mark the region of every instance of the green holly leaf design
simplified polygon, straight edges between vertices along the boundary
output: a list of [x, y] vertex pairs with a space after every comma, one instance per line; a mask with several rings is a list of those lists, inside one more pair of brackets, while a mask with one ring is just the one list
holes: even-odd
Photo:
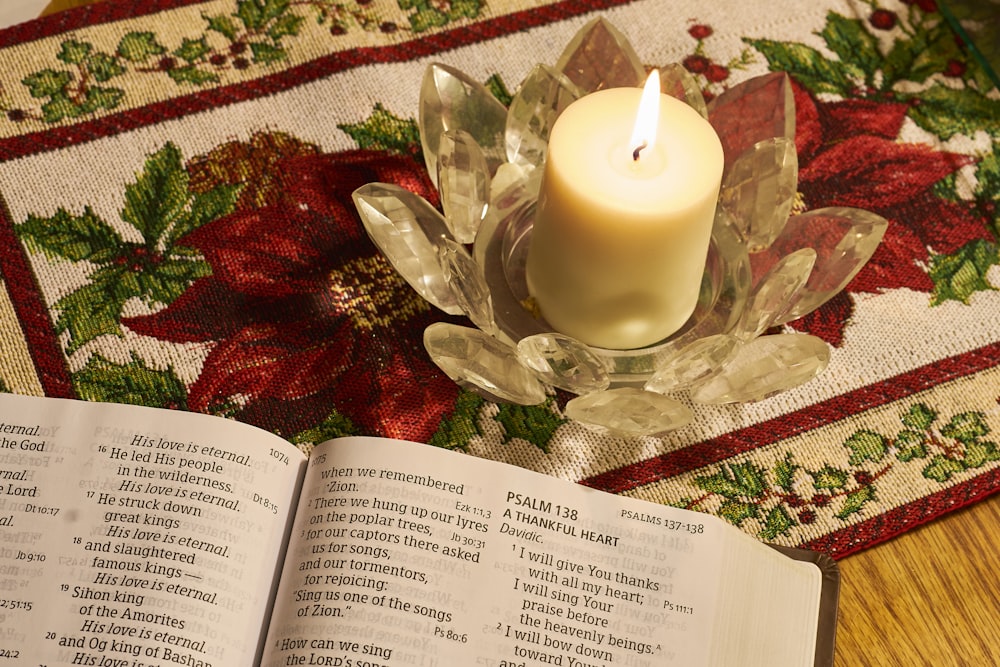
[[286, 58], [286, 54], [284, 50], [281, 46], [258, 42], [250, 44], [253, 61], [258, 64], [266, 64], [278, 61]]
[[863, 73], [857, 68], [851, 69], [839, 61], [831, 59], [817, 50], [803, 44], [779, 42], [774, 40], [744, 38], [744, 41], [763, 54], [768, 61], [771, 71], [784, 71], [811, 90], [818, 93], [827, 93], [848, 94], [855, 86], [852, 75], [856, 77]]
[[504, 442], [508, 443], [515, 439], [524, 440], [534, 445], [544, 452], [548, 453], [550, 442], [554, 434], [567, 420], [551, 410], [551, 398], [545, 405], [525, 406], [506, 404], [500, 404], [495, 420], [503, 426], [504, 434]]
[[836, 53], [842, 63], [850, 67], [850, 73], [870, 84], [874, 81], [876, 73], [880, 67], [883, 59], [879, 49], [878, 40], [866, 30], [865, 24], [859, 19], [850, 19], [830, 12], [823, 30], [819, 33], [831, 50]]
[[734, 525], [739, 526], [747, 519], [758, 517], [759, 509], [757, 504], [735, 499], [727, 499], [720, 504], [717, 514]]
[[135, 276], [125, 267], [112, 266], [99, 269], [91, 275], [90, 282], [58, 300], [55, 304], [58, 315], [55, 324], [56, 334], [69, 333], [68, 352], [74, 352], [87, 342], [104, 335], [121, 335], [119, 320], [122, 308], [129, 299], [141, 296], [141, 291]]
[[304, 18], [293, 14], [287, 14], [276, 19], [268, 30], [267, 35], [277, 43], [282, 37], [298, 35], [305, 20]]
[[131, 361], [125, 364], [115, 364], [99, 354], [91, 356], [84, 368], [71, 376], [74, 389], [80, 398], [93, 401], [124, 403], [164, 408], [186, 409], [186, 389], [184, 385], [172, 370], [155, 370], [133, 354]]
[[73, 261], [86, 261], [95, 267], [89, 274], [89, 283], [63, 297], [54, 306], [59, 313], [56, 323], [57, 333], [69, 333], [67, 347], [71, 353], [87, 342], [101, 335], [121, 335], [119, 320], [125, 303], [135, 297], [151, 307], [170, 303], [181, 295], [194, 280], [210, 274], [210, 266], [192, 249], [177, 245], [179, 238], [202, 224], [232, 211], [239, 193], [239, 186], [221, 186], [201, 194], [191, 194], [188, 188], [188, 176], [182, 165], [180, 151], [171, 143], [148, 158], [143, 170], [125, 189], [121, 219], [135, 230], [142, 242], [126, 242], [88, 207], [81, 216], [74, 216], [62, 209], [49, 219], [31, 215], [17, 230], [26, 245], [47, 255]]
[[794, 486], [794, 480], [795, 474], [800, 467], [792, 462], [792, 458], [791, 453], [787, 453], [784, 459], [778, 462], [774, 468], [775, 484], [786, 491], [791, 492]]
[[849, 493], [844, 498], [844, 502], [840, 510], [837, 512], [836, 517], [842, 519], [846, 519], [852, 514], [859, 512], [867, 502], [874, 500], [876, 496], [874, 487], [871, 485], [865, 485]]
[[499, 74], [494, 74], [486, 81], [485, 86], [490, 93], [505, 107], [509, 107], [513, 99], [513, 95], [509, 90]]
[[994, 136], [1000, 135], [1000, 114], [997, 101], [989, 98], [973, 88], [954, 88], [936, 83], [913, 97], [918, 102], [910, 107], [908, 114], [920, 127], [934, 134], [943, 140], [947, 140], [958, 134], [973, 135], [979, 131], [984, 131]]
[[826, 465], [818, 471], [810, 472], [813, 479], [814, 487], [818, 490], [822, 489], [835, 490], [844, 489], [851, 475], [846, 471], [835, 468], [829, 465]]
[[117, 58], [113, 56], [103, 53], [97, 53], [87, 60], [86, 65], [87, 69], [96, 81], [104, 83], [113, 78], [122, 74], [126, 71]]
[[471, 439], [483, 433], [478, 425], [480, 412], [486, 400], [474, 393], [462, 390], [456, 400], [455, 407], [450, 417], [443, 419], [437, 430], [428, 441], [430, 445], [447, 449], [456, 449], [467, 450]]
[[412, 29], [415, 33], [420, 33], [430, 29], [445, 26], [449, 22], [448, 15], [429, 6], [425, 6], [420, 8], [417, 12], [409, 16], [409, 22]]
[[922, 472], [925, 477], [943, 483], [947, 482], [954, 474], [964, 471], [965, 467], [962, 462], [942, 455], [934, 455], [930, 463], [924, 468]]
[[145, 62], [151, 57], [160, 56], [168, 50], [158, 42], [154, 34], [150, 32], [129, 32], [120, 40], [116, 50], [118, 56], [130, 62], [137, 63]]
[[768, 487], [766, 475], [763, 469], [751, 462], [734, 464], [722, 465], [718, 472], [708, 475], [695, 477], [694, 483], [705, 491], [718, 494], [730, 499], [737, 498], [759, 498], [764, 495]]
[[360, 434], [350, 419], [336, 411], [334, 411], [315, 427], [307, 429], [286, 438], [293, 445], [315, 445], [330, 439]]
[[202, 13], [202, 18], [207, 22], [209, 30], [216, 32], [224, 36], [231, 42], [236, 41], [239, 34], [239, 28], [233, 20], [229, 16], [223, 15], [208, 16]]
[[989, 463], [1000, 460], [1000, 450], [995, 443], [987, 441], [970, 443], [966, 448], [965, 456], [963, 463], [967, 469], [978, 468]]
[[175, 145], [169, 143], [163, 148], [148, 158], [143, 172], [135, 182], [125, 188], [125, 206], [122, 212], [122, 218], [140, 232], [145, 239], [152, 240], [158, 239], [177, 220], [183, 216], [188, 199], [188, 176], [183, 168], [180, 151]]
[[189, 63], [194, 63], [203, 59], [211, 50], [205, 37], [197, 39], [191, 39], [187, 38], [183, 39], [181, 46], [173, 51], [173, 55]]
[[411, 119], [402, 119], [392, 114], [380, 104], [376, 104], [372, 113], [364, 122], [357, 124], [341, 124], [337, 127], [350, 136], [362, 149], [385, 150], [398, 153], [412, 154], [420, 147], [420, 137], [416, 122]]
[[780, 505], [771, 509], [767, 514], [763, 528], [760, 533], [760, 537], [765, 540], [773, 540], [786, 533], [796, 524], [795, 520], [791, 517], [785, 507]]
[[31, 96], [38, 99], [43, 99], [61, 94], [68, 85], [72, 82], [73, 78], [68, 72], [49, 69], [45, 69], [29, 75], [22, 79], [22, 83], [27, 87]]
[[1000, 264], [1000, 248], [996, 243], [983, 239], [976, 239], [966, 244], [951, 255], [933, 255], [930, 259], [930, 267], [928, 273], [934, 285], [931, 301], [931, 305], [939, 305], [949, 300], [954, 300], [967, 305], [972, 295], [980, 291], [993, 291], [997, 289], [987, 280], [987, 274], [992, 267]]
[[85, 63], [93, 50], [93, 46], [89, 43], [72, 40], [67, 40], [61, 44], [60, 52], [55, 56], [60, 60], [68, 64], [75, 65], [81, 65]]
[[111, 260], [122, 242], [121, 237], [98, 217], [90, 207], [85, 207], [83, 215], [75, 216], [60, 207], [54, 215], [48, 218], [30, 215], [25, 222], [16, 228], [18, 235], [31, 250], [41, 252], [51, 258], [61, 258], [71, 261], [90, 261], [98, 264]]
[[941, 428], [941, 434], [946, 437], [954, 439], [967, 445], [988, 434], [990, 430], [983, 414], [978, 412], [965, 412], [954, 416], [948, 423]]
[[881, 461], [885, 456], [888, 450], [888, 443], [886, 438], [880, 434], [870, 430], [864, 429], [856, 432], [845, 441], [844, 445], [850, 452], [849, 463], [856, 466], [866, 461]]
[[901, 418], [901, 422], [908, 428], [917, 431], [926, 432], [937, 418], [937, 412], [933, 410], [925, 404], [920, 403], [912, 406], [907, 411]]
[[897, 450], [897, 459], [902, 462], [907, 462], [919, 458], [925, 458], [928, 453], [925, 434], [909, 430], [904, 430], [898, 434], [895, 443]]
[[101, 109], [105, 109], [110, 110], [118, 107], [125, 94], [123, 90], [114, 88], [98, 87], [89, 87], [83, 97], [83, 102], [76, 105], [77, 112], [73, 115], [82, 115], [92, 113]]

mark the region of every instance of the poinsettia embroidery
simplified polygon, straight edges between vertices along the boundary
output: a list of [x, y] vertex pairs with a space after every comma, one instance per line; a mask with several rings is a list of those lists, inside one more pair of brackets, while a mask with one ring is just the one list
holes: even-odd
[[411, 158], [366, 151], [292, 158], [278, 165], [281, 187], [272, 189], [264, 206], [243, 207], [186, 235], [179, 241], [202, 252], [213, 273], [194, 282], [180, 298], [156, 314], [122, 320], [124, 325], [136, 332], [177, 343], [203, 342], [211, 346], [198, 379], [189, 387], [189, 409], [225, 414], [279, 433], [293, 434], [322, 422], [333, 405], [362, 432], [419, 440], [427, 439], [453, 405], [459, 389], [431, 366], [421, 344], [422, 330], [436, 318], [429, 307], [398, 276], [362, 232], [354, 214], [351, 192], [371, 180], [399, 183], [431, 199], [434, 191], [423, 171]]

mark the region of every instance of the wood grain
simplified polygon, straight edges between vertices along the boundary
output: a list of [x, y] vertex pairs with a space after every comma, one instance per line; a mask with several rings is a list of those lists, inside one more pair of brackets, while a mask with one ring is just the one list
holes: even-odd
[[895, 539], [839, 561], [842, 580], [835, 667], [885, 667], [889, 666], [986, 667], [1000, 664], [1000, 494], [938, 520]]
[[[842, 579], [835, 667], [917, 667], [928, 664], [937, 667], [986, 667], [1000, 664], [1000, 494], [890, 541], [840, 561]], [[42, 14], [93, 3], [101, 0], [52, 0]]]

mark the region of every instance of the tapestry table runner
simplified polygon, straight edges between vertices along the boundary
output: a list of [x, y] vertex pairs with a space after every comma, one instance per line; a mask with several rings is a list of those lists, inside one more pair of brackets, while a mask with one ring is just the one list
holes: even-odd
[[[341, 434], [372, 434], [413, 440], [508, 462], [616, 493], [716, 514], [765, 541], [816, 549], [840, 558], [1000, 490], [1000, 257], [1000, 159], [1000, 95], [989, 71], [954, 31], [934, 0], [701, 1], [693, 0], [111, 0], [0, 30], [0, 391], [138, 404], [217, 414], [273, 431], [302, 447]], [[693, 76], [708, 101], [743, 80], [773, 71], [787, 72], [795, 90], [799, 212], [830, 206], [862, 207], [888, 219], [888, 231], [873, 258], [838, 297], [786, 328], [820, 337], [832, 351], [824, 373], [797, 388], [751, 404], [693, 407], [694, 422], [660, 437], [622, 438], [586, 428], [564, 416], [568, 396], [555, 390], [544, 404], [530, 407], [494, 403], [455, 385], [429, 360], [421, 336], [433, 321], [466, 322], [432, 308], [403, 281], [367, 237], [350, 193], [370, 181], [395, 183], [438, 203], [422, 158], [416, 120], [421, 79], [430, 63], [453, 65], [484, 85], [504, 104], [536, 63], [554, 64], [577, 30], [598, 16], [617, 26], [649, 68], [678, 62]], [[965, 10], [956, 18], [973, 29], [981, 18]]]

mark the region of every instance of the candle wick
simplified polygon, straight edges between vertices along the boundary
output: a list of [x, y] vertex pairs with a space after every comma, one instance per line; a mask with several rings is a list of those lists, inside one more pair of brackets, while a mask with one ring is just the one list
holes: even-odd
[[633, 161], [638, 161], [640, 152], [648, 146], [648, 141], [643, 141], [641, 145], [634, 149], [633, 154], [632, 152]]

